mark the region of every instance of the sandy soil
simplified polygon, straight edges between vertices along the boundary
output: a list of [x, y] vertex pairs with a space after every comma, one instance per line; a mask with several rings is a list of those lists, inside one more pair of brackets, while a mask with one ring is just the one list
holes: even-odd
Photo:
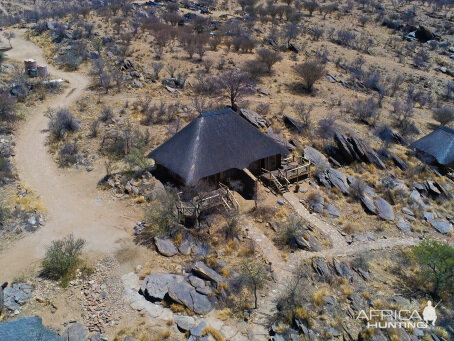
[[[17, 132], [16, 143], [16, 165], [21, 181], [39, 196], [46, 208], [47, 224], [35, 233], [27, 235], [2, 252], [0, 259], [1, 279], [9, 281], [36, 266], [51, 241], [71, 233], [86, 240], [86, 250], [91, 255], [111, 254], [120, 247], [120, 242], [129, 238], [134, 224], [139, 217], [138, 212], [122, 203], [109, 199], [96, 189], [96, 184], [104, 173], [103, 164], [96, 164], [92, 172], [59, 169], [47, 151], [46, 142], [46, 131], [48, 120], [43, 114], [49, 106], [56, 107], [68, 106], [82, 95], [89, 82], [88, 76], [78, 73], [66, 73], [49, 66], [49, 71], [53, 77], [65, 79], [69, 85], [62, 94], [53, 97], [30, 110], [24, 123]], [[33, 57], [40, 63], [44, 63], [44, 57], [40, 48], [25, 39], [22, 31], [16, 31], [16, 38], [12, 41], [13, 49], [6, 54], [8, 58], [20, 61]]]

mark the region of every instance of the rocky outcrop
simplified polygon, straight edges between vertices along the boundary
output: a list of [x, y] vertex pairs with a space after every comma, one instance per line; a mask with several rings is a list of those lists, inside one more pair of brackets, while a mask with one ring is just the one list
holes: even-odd
[[[148, 299], [152, 301], [161, 300], [168, 298], [175, 302], [184, 305], [192, 311], [198, 314], [206, 314], [212, 310], [214, 306], [208, 296], [212, 294], [213, 290], [207, 285], [203, 279], [193, 276], [186, 277], [181, 275], [156, 273], [146, 277], [142, 284], [140, 292]], [[217, 276], [222, 277], [209, 268], [199, 267], [206, 273], [213, 278]], [[211, 273], [209, 270], [213, 271], [215, 274]]]
[[329, 168], [325, 170], [318, 172], [316, 175], [318, 179], [324, 186], [329, 188], [334, 187], [336, 188], [344, 194], [349, 194], [349, 186], [346, 178], [344, 174], [338, 170], [333, 168]]
[[261, 128], [265, 128], [269, 126], [270, 125], [269, 121], [261, 116], [256, 112], [251, 110], [245, 109], [240, 109], [239, 112], [241, 116], [242, 116], [252, 124], [256, 127], [260, 129]]
[[342, 158], [347, 162], [350, 163], [354, 161], [365, 162], [373, 164], [380, 169], [384, 169], [386, 168], [383, 162], [375, 151], [367, 144], [362, 140], [354, 136], [347, 136], [339, 133], [335, 133], [334, 139], [336, 143]]
[[141, 291], [145, 296], [153, 299], [157, 299], [162, 300], [168, 292], [171, 285], [175, 283], [183, 282], [185, 279], [185, 277], [180, 275], [156, 273], [157, 274], [152, 274], [146, 277], [143, 282], [141, 287]]
[[169, 286], [168, 294], [170, 298], [179, 303], [185, 306], [195, 313], [200, 314], [206, 314], [212, 310], [213, 306], [208, 297], [204, 295], [199, 293], [186, 281], [175, 283]]

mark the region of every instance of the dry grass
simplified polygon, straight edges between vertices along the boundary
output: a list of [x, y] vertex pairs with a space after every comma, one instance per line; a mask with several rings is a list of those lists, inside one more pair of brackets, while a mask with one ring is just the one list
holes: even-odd
[[24, 196], [16, 199], [16, 205], [20, 205], [25, 211], [32, 211], [43, 212], [45, 211], [45, 207], [43, 203], [39, 197], [37, 197], [28, 191], [27, 195]]
[[216, 341], [225, 341], [225, 339], [220, 332], [215, 329], [214, 327], [208, 326], [203, 330], [203, 336], [211, 335]]
[[322, 288], [314, 292], [312, 296], [312, 302], [316, 305], [321, 305], [323, 302], [324, 297], [326, 296], [328, 292], [326, 288]]

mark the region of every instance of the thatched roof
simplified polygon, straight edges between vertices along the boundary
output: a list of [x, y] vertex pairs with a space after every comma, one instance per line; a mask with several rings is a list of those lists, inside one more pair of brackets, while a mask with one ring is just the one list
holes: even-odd
[[154, 159], [157, 164], [163, 166], [180, 177], [187, 184], [196, 184], [199, 179], [231, 169], [245, 169], [253, 162], [270, 156], [290, 153], [286, 149], [272, 139], [261, 132], [232, 110], [228, 108], [211, 112], [203, 113], [174, 136], [150, 153], [149, 157]]
[[442, 165], [446, 165], [450, 164], [454, 162], [454, 130], [445, 126], [441, 126], [431, 133], [416, 141], [410, 147], [423, 152], [435, 158], [438, 163]]

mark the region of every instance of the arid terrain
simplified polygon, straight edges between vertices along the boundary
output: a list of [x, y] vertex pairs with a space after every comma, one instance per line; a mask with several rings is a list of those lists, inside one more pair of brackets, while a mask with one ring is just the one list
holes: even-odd
[[[302, 1], [212, 0], [186, 1], [74, 0], [0, 1], [0, 286], [0, 340], [217, 340], [454, 340], [454, 4], [448, 0], [415, 1], [393, 0]], [[227, 168], [218, 173], [226, 184], [212, 184], [210, 176], [189, 185], [163, 171], [159, 161], [147, 155], [203, 117], [199, 115], [228, 107], [286, 151], [293, 161], [282, 158], [281, 170], [273, 172], [263, 165], [252, 176], [256, 190], [251, 196]], [[241, 137], [240, 128], [229, 130], [231, 135], [214, 145], [233, 144]], [[225, 159], [241, 158], [254, 144], [240, 146], [239, 155], [224, 155]], [[219, 155], [192, 155], [200, 163]], [[295, 180], [286, 167], [304, 170]], [[218, 194], [223, 201], [203, 209]], [[184, 205], [195, 213], [185, 221]], [[189, 139], [186, 144], [196, 152], [197, 143]]]

